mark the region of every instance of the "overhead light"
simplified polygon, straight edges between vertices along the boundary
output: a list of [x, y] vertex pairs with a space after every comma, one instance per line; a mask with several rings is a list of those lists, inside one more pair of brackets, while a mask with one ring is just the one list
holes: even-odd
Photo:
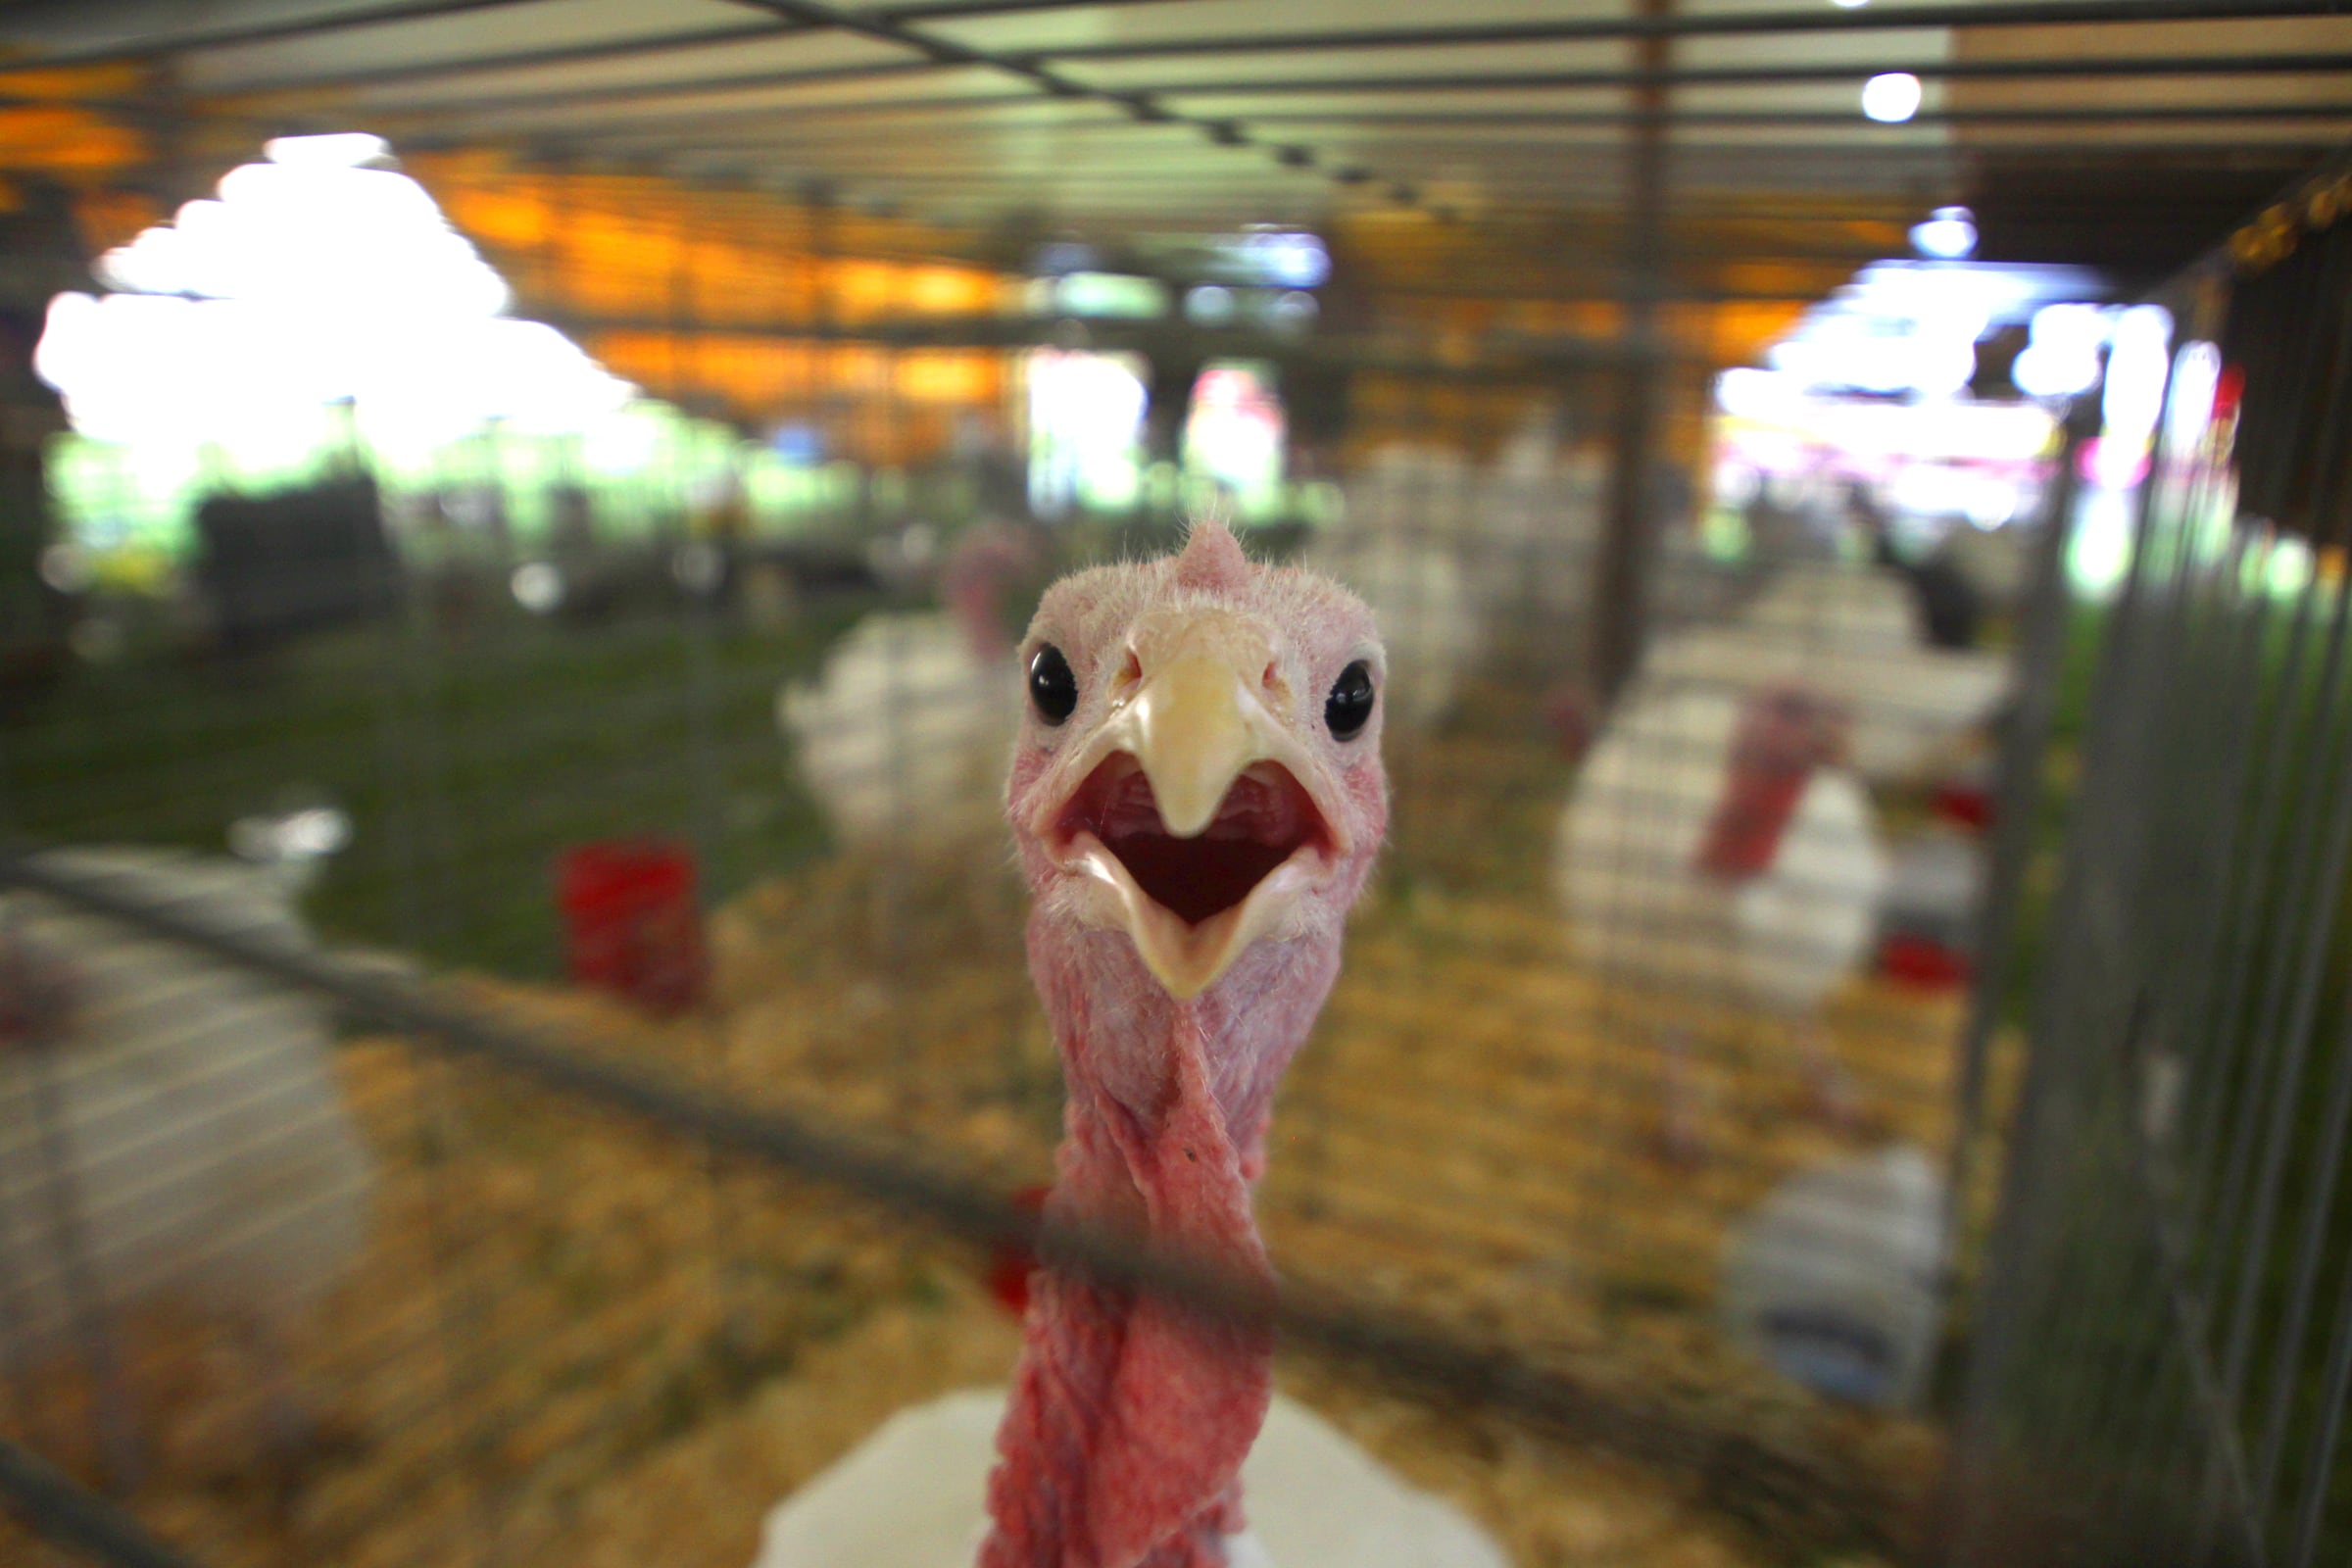
[[1218, 285], [1204, 284], [1191, 289], [1184, 300], [1184, 315], [1194, 323], [1203, 325], [1222, 325], [1232, 320], [1236, 311], [1236, 302], [1231, 291]]
[[270, 162], [281, 165], [314, 168], [358, 168], [389, 156], [390, 147], [382, 137], [361, 131], [276, 137], [265, 142], [265, 154]]
[[1939, 260], [1963, 261], [1974, 253], [1979, 236], [1970, 210], [1964, 207], [1946, 207], [1934, 210], [1929, 219], [1909, 229], [1909, 237], [1914, 248], [1920, 255]]
[[1879, 122], [1897, 123], [1912, 120], [1922, 103], [1922, 88], [1918, 77], [1908, 73], [1885, 73], [1869, 78], [1862, 89], [1861, 108], [1866, 117]]
[[1833, 0], [1833, 4], [1841, 9], [1851, 10], [1858, 9], [1869, 3], [1869, 0]]

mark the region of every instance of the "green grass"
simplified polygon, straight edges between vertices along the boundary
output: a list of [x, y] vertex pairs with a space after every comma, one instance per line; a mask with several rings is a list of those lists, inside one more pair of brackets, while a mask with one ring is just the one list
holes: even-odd
[[560, 961], [552, 864], [564, 848], [590, 840], [653, 833], [686, 839], [701, 851], [708, 898], [719, 898], [822, 850], [825, 833], [814, 805], [794, 781], [772, 712], [777, 685], [811, 666], [863, 604], [812, 610], [776, 631], [651, 609], [584, 629], [501, 612], [459, 634], [401, 624], [324, 634], [242, 669], [162, 658], [76, 667], [65, 682], [0, 722], [0, 806], [13, 832], [44, 844], [167, 843], [220, 854], [229, 822], [295, 790], [320, 791], [352, 815], [356, 836], [311, 893], [308, 911], [325, 933], [514, 975], [546, 975]]

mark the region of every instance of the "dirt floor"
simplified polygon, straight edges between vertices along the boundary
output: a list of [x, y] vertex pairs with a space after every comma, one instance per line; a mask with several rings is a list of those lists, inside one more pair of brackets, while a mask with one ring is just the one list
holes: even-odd
[[[1930, 1423], [1831, 1407], [1739, 1357], [1714, 1332], [1710, 1295], [1727, 1229], [1781, 1179], [1824, 1157], [1904, 1137], [1940, 1157], [1949, 1145], [1958, 997], [1859, 980], [1834, 1001], [1827, 1039], [1858, 1088], [1861, 1116], [1841, 1126], [1817, 1115], [1790, 1042], [1755, 1021], [1612, 992], [1576, 967], [1524, 840], [1545, 824], [1561, 766], [1535, 747], [1460, 740], [1454, 761], [1494, 783], [1487, 806], [1402, 781], [1399, 850], [1351, 933], [1347, 973], [1284, 1094], [1261, 1213], [1286, 1274], [1524, 1354], [1689, 1433], [1688, 1463], [1642, 1464], [1545, 1439], [1487, 1413], [1421, 1405], [1350, 1370], [1286, 1358], [1284, 1383], [1409, 1477], [1454, 1497], [1505, 1542], [1522, 1567], [1664, 1568], [1850, 1560], [1843, 1498], [1899, 1517], [1925, 1494], [1938, 1446]], [[730, 1565], [748, 1562], [763, 1510], [910, 1399], [1006, 1375], [1016, 1331], [975, 1286], [988, 1260], [905, 1231], [835, 1194], [713, 1161], [698, 1151], [385, 1038], [359, 1038], [341, 1053], [350, 1105], [382, 1161], [370, 1253], [301, 1348], [301, 1379], [318, 1418], [303, 1464], [266, 1465], [251, 1373], [212, 1330], [157, 1318], [127, 1331], [153, 1459], [131, 1505], [211, 1565]], [[1058, 1072], [1020, 961], [1018, 891], [986, 856], [940, 873], [834, 862], [738, 898], [714, 921], [715, 991], [705, 1012], [663, 1025], [564, 988], [462, 981], [471, 1003], [739, 1099], [912, 1139], [1007, 1189], [1045, 1180], [1057, 1118]], [[1704, 1158], [1659, 1157], [1660, 1029], [1678, 1020], [1696, 1041]], [[86, 1468], [87, 1385], [59, 1368], [10, 1417], [45, 1450]]]

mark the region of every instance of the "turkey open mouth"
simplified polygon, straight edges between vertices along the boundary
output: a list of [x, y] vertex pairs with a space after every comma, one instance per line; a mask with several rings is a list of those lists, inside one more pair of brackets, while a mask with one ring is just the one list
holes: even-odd
[[1148, 778], [1134, 756], [1120, 751], [1102, 760], [1059, 812], [1057, 838], [1083, 856], [1090, 836], [1118, 865], [1138, 892], [1195, 930], [1237, 909], [1277, 871], [1297, 859], [1302, 868], [1325, 861], [1334, 847], [1331, 832], [1305, 788], [1279, 762], [1258, 760], [1232, 781], [1211, 821], [1200, 834], [1186, 839], [1167, 831]]

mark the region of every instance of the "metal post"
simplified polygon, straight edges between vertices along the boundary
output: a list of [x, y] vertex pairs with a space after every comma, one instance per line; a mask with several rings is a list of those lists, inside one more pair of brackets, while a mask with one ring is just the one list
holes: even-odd
[[[1673, 39], [1663, 31], [1641, 38], [1636, 49], [1642, 79], [1633, 90], [1635, 116], [1627, 157], [1621, 326], [1624, 365], [1616, 413], [1615, 463], [1609, 511], [1595, 572], [1591, 659], [1593, 693], [1604, 705], [1613, 699], [1638, 662], [1646, 616], [1655, 540], [1651, 514], [1662, 355], [1658, 338], [1664, 229], [1668, 90], [1659, 80], [1672, 63]], [[1638, 15], [1644, 21], [1664, 22], [1673, 16], [1675, 0], [1641, 0]]]

